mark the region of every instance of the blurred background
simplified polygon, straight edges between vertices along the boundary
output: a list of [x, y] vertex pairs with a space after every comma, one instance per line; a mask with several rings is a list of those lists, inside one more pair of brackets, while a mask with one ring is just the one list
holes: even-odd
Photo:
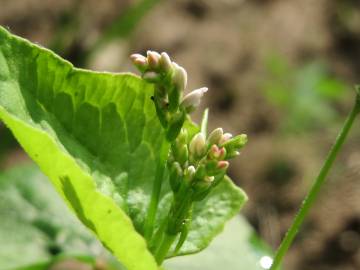
[[[202, 107], [210, 107], [210, 128], [220, 127], [232, 133], [247, 133], [250, 140], [239, 158], [234, 159], [229, 176], [249, 194], [250, 200], [242, 212], [264, 241], [274, 249], [278, 246], [319, 169], [347, 114], [352, 107], [354, 94], [353, 85], [360, 82], [360, 2], [356, 0], [176, 0], [77, 0], [0, 0], [0, 23], [14, 33], [55, 51], [78, 67], [118, 72], [134, 70], [127, 56], [135, 52], [144, 53], [149, 49], [168, 52], [173, 59], [188, 70], [189, 78], [188, 91], [203, 86], [210, 87]], [[286, 258], [284, 269], [295, 270], [360, 269], [360, 123], [357, 121], [310, 215]], [[3, 170], [28, 160], [9, 131], [0, 124], [0, 169]], [[198, 121], [202, 110], [193, 116]]]

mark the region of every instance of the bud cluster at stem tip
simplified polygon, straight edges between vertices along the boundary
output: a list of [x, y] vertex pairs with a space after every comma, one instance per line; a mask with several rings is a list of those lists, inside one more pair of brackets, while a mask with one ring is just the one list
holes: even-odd
[[196, 134], [190, 139], [186, 130], [182, 129], [178, 137], [172, 144], [168, 165], [170, 169], [170, 184], [175, 194], [180, 190], [182, 185], [185, 185], [193, 191], [195, 201], [203, 199], [209, 192], [212, 187], [216, 185], [224, 178], [229, 166], [229, 160], [239, 155], [239, 150], [247, 143], [247, 137], [244, 133], [233, 137], [230, 133], [224, 133], [222, 128], [217, 128], [210, 133], [206, 138], [204, 134], [200, 132]]
[[160, 54], [154, 51], [147, 51], [147, 55], [133, 54], [130, 57], [134, 65], [141, 73], [144, 80], [154, 84], [154, 92], [153, 99], [158, 117], [162, 125], [165, 128], [168, 141], [173, 141], [179, 133], [185, 120], [187, 114], [195, 110], [199, 105], [202, 97], [208, 89], [204, 87], [194, 90], [185, 96], [183, 98], [183, 93], [187, 85], [187, 73], [185, 69], [174, 62], [172, 62], [168, 54], [164, 52]]

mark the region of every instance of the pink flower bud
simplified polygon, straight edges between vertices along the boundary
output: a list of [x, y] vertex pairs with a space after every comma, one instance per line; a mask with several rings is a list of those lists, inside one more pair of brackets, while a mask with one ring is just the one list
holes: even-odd
[[234, 136], [230, 133], [225, 133], [221, 138], [219, 142], [220, 145], [224, 144], [224, 143], [233, 137]]
[[222, 146], [219, 150], [219, 157], [217, 157], [221, 160], [225, 158], [226, 154], [226, 149], [223, 147]]
[[225, 170], [229, 167], [229, 162], [227, 161], [219, 161], [217, 165], [218, 169]]
[[155, 69], [158, 68], [159, 64], [160, 56], [160, 54], [154, 51], [147, 51], [147, 59], [149, 66], [151, 69]]
[[210, 149], [209, 154], [210, 158], [216, 160], [221, 160], [225, 158], [226, 154], [226, 149], [223, 147], [219, 148], [217, 145], [213, 144]]
[[130, 58], [135, 66], [140, 72], [144, 72], [148, 67], [148, 65], [147, 58], [140, 54], [132, 54], [130, 57]]
[[144, 59], [145, 61], [146, 57], [140, 54], [136, 54], [138, 53], [130, 55], [130, 59], [133, 61], [137, 60], [138, 59]]
[[210, 149], [209, 153], [209, 157], [212, 159], [218, 159], [219, 153], [219, 149], [217, 145], [215, 144], [213, 144]]

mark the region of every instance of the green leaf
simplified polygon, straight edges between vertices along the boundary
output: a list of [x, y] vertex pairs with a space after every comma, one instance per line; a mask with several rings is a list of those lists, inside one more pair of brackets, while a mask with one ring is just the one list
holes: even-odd
[[[46, 50], [33, 45], [0, 29], [0, 117], [11, 130], [22, 146], [54, 183], [55, 187], [71, 206], [83, 223], [97, 234], [100, 239], [129, 269], [157, 269], [156, 263], [147, 248], [144, 240], [134, 227], [140, 225], [142, 215], [146, 210], [146, 205], [152, 181], [157, 153], [156, 149], [162, 141], [163, 136], [161, 128], [157, 121], [150, 98], [152, 87], [133, 75], [127, 74], [116, 75], [75, 69], [68, 63]], [[126, 214], [126, 208], [134, 221], [134, 225]], [[137, 165], [141, 161], [141, 171]]]
[[230, 179], [226, 177], [211, 193], [209, 196], [202, 201], [195, 203], [193, 211], [193, 218], [188, 237], [184, 244], [180, 250], [179, 255], [195, 253], [207, 247], [213, 238], [223, 230], [225, 221], [230, 219], [238, 213], [239, 209], [246, 202], [247, 198], [246, 194], [240, 190], [237, 189]]
[[[144, 224], [156, 173], [156, 165], [160, 158], [160, 150], [162, 145], [167, 143], [152, 102], [153, 86], [136, 76], [126, 73], [117, 74], [93, 72], [74, 68], [71, 64], [52, 53], [25, 40], [12, 35], [0, 26], [0, 118], [11, 130], [24, 149], [50, 179], [57, 190], [83, 223], [96, 234], [101, 241], [129, 270], [158, 269], [157, 265], [142, 236]], [[189, 240], [181, 251], [181, 254], [192, 253], [204, 248], [221, 229], [226, 221], [238, 212], [245, 200], [244, 193], [226, 179], [210, 196], [205, 202], [200, 202], [195, 208], [198, 214], [192, 227]], [[159, 216], [163, 214], [170, 201], [171, 193], [166, 182], [160, 200], [165, 207], [160, 207]], [[210, 219], [209, 226], [199, 226], [201, 219]], [[186, 126], [193, 131], [195, 127], [187, 122]], [[224, 205], [223, 211], [218, 205]]]
[[88, 232], [68, 209], [54, 189], [47, 180], [34, 165], [26, 165], [8, 171], [0, 175], [0, 269], [5, 270], [21, 269], [32, 270], [46, 270], [53, 262], [63, 259], [73, 258], [92, 262], [98, 257], [107, 255], [105, 254], [99, 242]]
[[271, 252], [259, 239], [251, 227], [243, 217], [236, 217], [227, 224], [223, 233], [216, 239], [211, 244], [208, 248], [199, 254], [188, 256], [174, 258], [165, 262], [164, 266], [166, 269], [177, 270], [189, 269], [194, 270], [216, 270], [220, 269], [233, 270], [262, 270], [266, 269], [266, 260], [270, 259]]

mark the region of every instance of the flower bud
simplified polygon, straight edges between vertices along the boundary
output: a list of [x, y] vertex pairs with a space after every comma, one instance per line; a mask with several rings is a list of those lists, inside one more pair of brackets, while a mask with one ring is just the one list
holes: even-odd
[[175, 140], [180, 132], [181, 129], [184, 123], [186, 117], [186, 113], [184, 111], [180, 111], [174, 115], [173, 116], [170, 121], [168, 129], [166, 133], [166, 137], [169, 142], [171, 142]]
[[180, 180], [182, 176], [182, 169], [179, 163], [178, 162], [174, 162], [171, 166], [170, 169], [170, 173], [169, 177], [170, 181], [170, 185], [173, 191], [177, 191], [180, 185]]
[[232, 151], [227, 154], [226, 155], [226, 159], [230, 159], [240, 155], [240, 152], [238, 151], [234, 151], [236, 150]]
[[208, 154], [210, 159], [217, 159], [218, 157], [219, 147], [215, 144], [213, 144], [210, 149], [209, 153]]
[[180, 145], [187, 144], [188, 140], [188, 133], [186, 129], [184, 128], [183, 127], [180, 131], [180, 132], [177, 138], [176, 139], [178, 145]]
[[147, 71], [149, 72], [145, 72], [142, 77], [145, 80], [149, 82], [153, 82], [151, 83], [157, 82], [160, 78], [159, 74], [155, 72], [151, 71]]
[[196, 157], [200, 157], [204, 155], [207, 149], [206, 148], [206, 144], [204, 135], [201, 133], [197, 133], [192, 139], [189, 146], [189, 150], [191, 154], [192, 154]]
[[219, 142], [219, 145], [222, 145], [234, 136], [230, 133], [225, 133], [221, 138]]
[[190, 166], [185, 169], [184, 176], [184, 180], [188, 183], [190, 183], [192, 181], [196, 171], [194, 166], [190, 165], [192, 166]]
[[209, 154], [210, 159], [217, 160], [223, 160], [226, 156], [226, 149], [223, 147], [219, 148], [216, 144], [212, 145], [210, 149]]
[[223, 147], [219, 148], [217, 145], [213, 144], [210, 149], [209, 154], [209, 158], [213, 160], [222, 160], [227, 156], [226, 153], [226, 149]]
[[130, 57], [131, 60], [134, 61], [139, 59], [146, 60], [146, 57], [140, 54], [134, 53], [136, 54], [131, 54]]
[[218, 169], [225, 170], [229, 167], [229, 162], [227, 161], [219, 161], [217, 164]]
[[223, 160], [226, 156], [226, 148], [225, 147], [221, 147], [219, 150], [219, 155], [218, 159], [221, 160]]
[[203, 96], [208, 90], [208, 88], [204, 87], [194, 90], [185, 96], [182, 101], [181, 104], [187, 111], [187, 112], [191, 112], [196, 109], [195, 108], [199, 106], [201, 99]]
[[219, 144], [220, 141], [223, 135], [223, 129], [221, 128], [217, 128], [213, 130], [210, 134], [208, 138], [208, 143], [211, 145], [215, 144]]
[[174, 73], [173, 78], [173, 82], [178, 89], [178, 91], [182, 91], [186, 88], [187, 82], [187, 73], [185, 69], [175, 63], [173, 63]]
[[186, 144], [185, 144], [181, 146], [178, 152], [178, 160], [181, 165], [184, 165], [188, 160], [188, 148]]
[[227, 152], [232, 152], [233, 150], [237, 150], [243, 147], [247, 142], [247, 135], [245, 134], [240, 134], [242, 135], [235, 136], [235, 137], [230, 139], [223, 143], [223, 146], [229, 151]]
[[147, 51], [147, 60], [150, 68], [154, 70], [155, 69], [157, 69], [159, 65], [160, 55], [160, 54], [154, 51], [149, 51], [151, 50]]
[[140, 72], [144, 72], [148, 67], [148, 65], [147, 58], [140, 54], [132, 54], [130, 57], [134, 65]]
[[171, 60], [169, 56], [166, 52], [162, 52], [161, 55], [159, 62], [159, 65], [162, 70], [162, 71], [166, 72], [170, 72], [172, 70], [173, 66]]
[[212, 183], [214, 181], [215, 177], [213, 176], [205, 176], [204, 179], [204, 181], [208, 183]]

